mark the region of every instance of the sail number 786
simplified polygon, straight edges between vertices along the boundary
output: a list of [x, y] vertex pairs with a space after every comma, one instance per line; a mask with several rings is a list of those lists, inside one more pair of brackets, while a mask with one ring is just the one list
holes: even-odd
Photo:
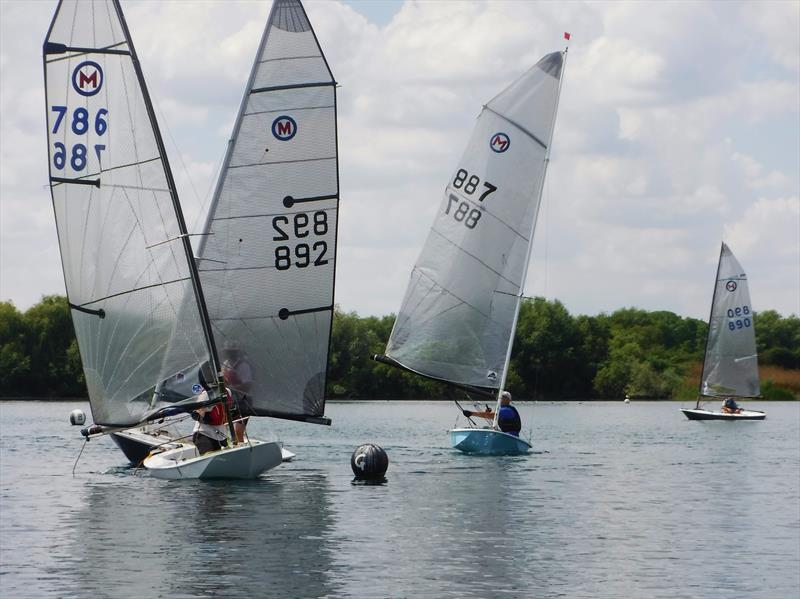
[[[108, 131], [108, 109], [100, 108], [95, 114], [93, 120], [88, 109], [83, 107], [76, 108], [68, 118], [68, 106], [59, 105], [50, 107], [55, 116], [55, 121], [53, 125], [52, 134], [57, 134], [66, 117], [68, 122], [65, 126], [70, 128], [73, 133], [78, 136], [87, 135], [93, 131], [99, 139]], [[52, 155], [53, 165], [57, 170], [62, 170], [68, 165], [75, 171], [81, 171], [86, 168], [88, 160], [86, 143], [76, 143], [69, 149], [61, 142], [55, 141]], [[106, 144], [95, 144], [94, 149], [99, 162], [102, 153], [106, 148]]]

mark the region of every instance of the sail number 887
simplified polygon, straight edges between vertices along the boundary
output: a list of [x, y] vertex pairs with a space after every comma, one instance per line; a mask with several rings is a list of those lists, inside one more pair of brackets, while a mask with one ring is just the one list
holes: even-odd
[[[449, 194], [445, 214], [452, 214], [453, 218], [458, 222], [463, 222], [466, 227], [474, 230], [483, 213], [479, 208], [471, 208], [470, 202], [466, 200], [462, 200], [454, 194]], [[478, 189], [481, 182], [480, 178], [475, 175], [471, 175], [464, 169], [459, 169], [451, 185], [455, 189], [459, 190], [467, 195], [473, 195]], [[483, 181], [483, 190], [477, 200], [482, 203], [490, 194], [497, 190], [497, 187], [488, 182]]]
[[[291, 241], [293, 236], [295, 240], [308, 238], [311, 233], [317, 236], [327, 235], [329, 229], [327, 213], [323, 211], [316, 211], [310, 217], [308, 213], [295, 213], [290, 221], [289, 216], [281, 215], [275, 216], [272, 220], [273, 229], [277, 234], [273, 236], [273, 241]], [[305, 268], [311, 266], [321, 266], [329, 263], [325, 258], [327, 250], [327, 242], [320, 240], [312, 243], [303, 241], [295, 244], [280, 245], [275, 248], [274, 257], [275, 268], [279, 270], [288, 270], [293, 266], [297, 268]]]

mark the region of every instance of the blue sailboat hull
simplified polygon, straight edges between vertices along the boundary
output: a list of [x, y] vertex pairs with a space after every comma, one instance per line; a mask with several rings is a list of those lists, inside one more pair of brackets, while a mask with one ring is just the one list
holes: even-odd
[[530, 443], [514, 435], [491, 429], [464, 428], [450, 430], [451, 443], [452, 447], [466, 453], [482, 455], [519, 455], [527, 453], [532, 447]]

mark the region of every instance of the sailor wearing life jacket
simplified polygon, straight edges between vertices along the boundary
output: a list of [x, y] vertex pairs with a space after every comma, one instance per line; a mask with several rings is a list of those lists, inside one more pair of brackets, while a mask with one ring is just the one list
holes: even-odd
[[[518, 437], [521, 429], [521, 418], [516, 408], [510, 405], [512, 400], [511, 394], [507, 391], [503, 391], [500, 396], [500, 408], [498, 412], [498, 426], [501, 431]], [[467, 410], [463, 410], [463, 414], [468, 417], [475, 416], [493, 420], [494, 418], [494, 413], [490, 408], [483, 412], [475, 412]]]

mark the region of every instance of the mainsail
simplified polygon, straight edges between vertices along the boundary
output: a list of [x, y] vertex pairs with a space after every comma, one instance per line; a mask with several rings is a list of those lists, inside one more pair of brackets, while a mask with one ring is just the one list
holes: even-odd
[[753, 311], [748, 288], [746, 274], [726, 244], [722, 242], [711, 310], [700, 392], [700, 396], [719, 397], [756, 397], [760, 395], [760, 391]]
[[203, 318], [202, 295], [175, 187], [146, 87], [121, 9], [116, 0], [60, 0], [44, 45], [50, 182], [65, 280], [95, 423], [110, 426], [136, 426], [161, 406], [153, 399], [154, 383], [177, 375], [185, 365], [214, 361], [213, 339]]
[[429, 377], [471, 387], [498, 389], [504, 383], [513, 331], [530, 252], [553, 130], [565, 53], [557, 52], [548, 54], [482, 109], [465, 151], [447, 185], [435, 220], [414, 270], [387, 346], [386, 356], [403, 367]]
[[298, 0], [275, 0], [255, 60], [211, 204], [198, 257], [198, 266], [223, 369], [245, 369], [248, 406], [254, 414], [329, 424], [324, 414], [327, 361], [332, 320], [339, 190], [336, 117], [336, 84], [304, 9]]

